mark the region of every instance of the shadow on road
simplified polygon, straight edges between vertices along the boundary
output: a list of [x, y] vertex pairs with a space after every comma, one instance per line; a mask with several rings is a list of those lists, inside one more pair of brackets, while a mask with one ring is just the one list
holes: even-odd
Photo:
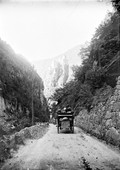
[[74, 133], [73, 133], [68, 129], [63, 129], [65, 130], [61, 129], [59, 133], [60, 134], [74, 134], [73, 135], [77, 133], [78, 132], [74, 131]]

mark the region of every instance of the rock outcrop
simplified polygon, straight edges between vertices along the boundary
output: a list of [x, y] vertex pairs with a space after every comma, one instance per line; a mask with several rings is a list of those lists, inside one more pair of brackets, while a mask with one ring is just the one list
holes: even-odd
[[70, 50], [69, 50], [65, 53], [62, 55], [49, 59], [47, 59], [40, 61], [34, 63], [38, 72], [38, 73], [42, 78], [44, 82], [45, 89], [44, 93], [47, 98], [49, 98], [54, 92], [56, 88], [63, 87], [63, 85], [67, 82], [72, 79], [73, 75], [72, 66], [75, 65], [80, 65], [81, 63], [81, 59], [80, 54], [79, 56], [81, 46], [78, 46], [74, 48]]
[[6, 116], [5, 115], [4, 111], [5, 109], [5, 105], [4, 98], [2, 96], [2, 82], [0, 80], [0, 117]]
[[102, 89], [99, 93], [99, 95], [95, 96], [93, 103], [93, 107], [89, 113], [87, 110], [84, 110], [80, 111], [80, 112], [76, 119], [76, 124], [88, 132], [98, 137], [99, 138], [103, 139], [108, 143], [110, 143], [119, 147], [120, 147], [120, 77], [118, 77], [117, 84], [115, 88], [116, 89], [113, 89], [109, 86], [107, 86], [104, 90]]
[[[46, 116], [44, 115], [43, 110], [45, 113], [48, 108], [47, 103], [47, 102], [44, 95], [44, 85], [42, 79], [28, 61], [22, 56], [15, 53], [12, 49], [7, 43], [0, 39], [0, 119], [4, 117], [8, 121], [15, 120], [19, 120], [18, 123], [23, 117], [27, 117], [29, 122], [29, 118], [30, 120], [32, 116], [32, 111], [31, 106], [33, 102], [34, 108], [34, 113], [35, 117], [39, 119], [42, 123], [42, 121], [48, 121], [49, 117], [49, 113], [47, 111]], [[47, 116], [47, 120], [46, 119]]]
[[0, 117], [6, 116], [5, 115], [4, 111], [5, 109], [5, 104], [4, 99], [1, 95], [0, 98]]

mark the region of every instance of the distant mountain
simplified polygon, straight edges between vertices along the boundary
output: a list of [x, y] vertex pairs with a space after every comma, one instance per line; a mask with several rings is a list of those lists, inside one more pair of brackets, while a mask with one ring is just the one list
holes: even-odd
[[44, 89], [45, 95], [46, 97], [50, 97], [53, 93], [56, 88], [61, 87], [67, 82], [71, 79], [72, 79], [72, 73], [73, 75], [72, 66], [75, 65], [81, 65], [81, 58], [79, 54], [80, 53], [81, 45], [79, 45], [69, 50], [63, 54], [56, 57], [47, 59], [34, 62], [35, 67], [38, 73], [42, 78], [44, 82], [45, 90]]

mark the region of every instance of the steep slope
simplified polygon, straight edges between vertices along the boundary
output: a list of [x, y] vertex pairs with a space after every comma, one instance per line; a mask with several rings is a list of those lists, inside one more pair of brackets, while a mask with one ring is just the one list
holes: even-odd
[[20, 120], [24, 117], [28, 120], [32, 119], [31, 118], [32, 112], [31, 106], [32, 100], [32, 90], [33, 92], [33, 99], [34, 115], [41, 121], [45, 121], [49, 119], [49, 116], [45, 114], [47, 109], [47, 103], [45, 98], [43, 94], [44, 87], [42, 79], [40, 77], [35, 71], [28, 61], [26, 61], [23, 57], [16, 54], [14, 52], [9, 45], [5, 42], [1, 40], [0, 41], [0, 102], [1, 100], [0, 107], [0, 116], [3, 117], [3, 116], [8, 120], [13, 120], [20, 122]]
[[63, 88], [57, 89], [52, 98], [55, 101], [59, 101], [58, 105], [53, 108], [53, 110], [57, 109], [59, 104], [59, 108], [62, 108], [68, 104], [74, 109], [74, 113], [79, 116], [76, 119], [77, 125], [81, 127], [85, 130], [94, 135], [102, 139], [106, 140], [106, 142], [111, 143], [120, 147], [120, 87], [120, 39], [119, 35], [120, 25], [120, 17], [119, 13], [115, 12], [116, 13], [110, 13], [103, 23], [99, 26], [95, 33], [89, 46], [81, 51], [84, 57], [81, 68], [80, 66], [75, 71], [75, 79], [67, 84]]
[[113, 13], [109, 13], [106, 17], [103, 23], [102, 22], [98, 28], [97, 28], [95, 33], [88, 47], [83, 48], [80, 52], [81, 56], [82, 54], [83, 60], [82, 64], [80, 67], [76, 67], [75, 71], [74, 78], [75, 81], [73, 81], [69, 83], [62, 89], [56, 91], [53, 97], [53, 100], [56, 101], [60, 100], [61, 102], [60, 106], [62, 107], [68, 103], [74, 108], [76, 109], [77, 107], [78, 112], [83, 107], [90, 111], [93, 98], [96, 91], [98, 89], [102, 88], [105, 84], [109, 85], [114, 88], [116, 84], [116, 80], [118, 76], [120, 76], [120, 44], [119, 30], [120, 28], [120, 18], [119, 14], [117, 12]]

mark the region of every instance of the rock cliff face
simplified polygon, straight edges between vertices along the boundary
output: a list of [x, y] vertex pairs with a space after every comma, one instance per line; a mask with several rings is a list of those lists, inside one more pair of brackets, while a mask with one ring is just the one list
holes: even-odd
[[5, 109], [5, 105], [4, 100], [2, 96], [0, 96], [0, 117], [3, 116], [4, 116], [4, 112], [3, 112]]
[[118, 77], [117, 84], [114, 90], [110, 87], [108, 86], [103, 90], [102, 88], [101, 92], [99, 92], [100, 95], [95, 97], [95, 99], [93, 103], [93, 107], [89, 113], [87, 110], [83, 110], [81, 111], [76, 119], [76, 124], [85, 130], [94, 135], [105, 140], [106, 140], [106, 142], [116, 145], [120, 147], [120, 77]]
[[71, 79], [72, 79], [72, 72], [73, 74], [72, 67], [74, 65], [80, 65], [81, 63], [81, 59], [79, 55], [81, 46], [78, 46], [68, 51], [62, 55], [53, 58], [40, 61], [34, 63], [36, 67], [37, 71], [38, 69], [38, 73], [42, 78], [44, 82], [45, 88], [45, 89], [44, 93], [46, 97], [50, 97], [53, 93], [55, 89], [61, 87], [67, 82]]
[[[41, 78], [27, 60], [23, 57], [19, 55], [17, 55], [7, 43], [0, 39], [0, 119], [3, 119], [3, 116], [7, 121], [8, 119], [12, 120], [16, 120], [16, 121], [21, 119], [25, 117], [31, 120], [32, 114], [31, 104], [33, 100], [34, 110], [34, 114], [36, 118], [37, 118], [41, 121], [45, 121], [47, 116], [43, 114], [45, 114], [47, 109], [48, 109], [47, 104], [47, 102], [44, 95], [44, 87], [43, 82]], [[48, 117], [47, 119], [49, 119], [49, 114]]]

